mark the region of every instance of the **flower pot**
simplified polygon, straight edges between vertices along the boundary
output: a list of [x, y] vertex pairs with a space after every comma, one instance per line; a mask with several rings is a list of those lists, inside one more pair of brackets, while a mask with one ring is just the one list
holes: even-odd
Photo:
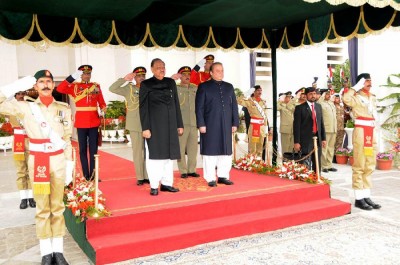
[[245, 141], [247, 138], [247, 134], [245, 133], [236, 133], [237, 137], [239, 141]]
[[355, 128], [344, 128], [345, 131], [347, 135], [348, 142], [347, 147], [348, 149], [352, 149], [353, 148], [352, 141], [352, 137], [354, 129]]
[[336, 160], [337, 164], [347, 164], [348, 160], [348, 156], [344, 155], [340, 155], [336, 154]]
[[376, 165], [377, 169], [382, 170], [390, 170], [392, 168], [393, 160], [387, 160], [381, 159], [377, 159], [376, 161]]
[[352, 166], [354, 162], [354, 157], [353, 156], [349, 156], [348, 158], [349, 162], [349, 165]]

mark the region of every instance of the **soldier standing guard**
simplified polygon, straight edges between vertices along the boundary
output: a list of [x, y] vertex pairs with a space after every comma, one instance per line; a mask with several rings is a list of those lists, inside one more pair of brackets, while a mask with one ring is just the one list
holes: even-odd
[[[32, 77], [25, 77], [9, 85], [0, 88], [0, 113], [12, 114], [21, 119], [24, 124], [28, 136], [30, 140], [29, 147], [29, 159], [28, 163], [29, 175], [32, 182], [34, 196], [36, 201], [36, 233], [40, 241], [40, 250], [42, 258], [41, 264], [68, 264], [63, 255], [63, 237], [65, 233], [65, 223], [63, 213], [65, 209], [63, 200], [64, 192], [64, 183], [68, 184], [72, 179], [73, 166], [70, 137], [72, 132], [71, 119], [71, 111], [68, 104], [55, 101], [52, 95], [55, 85], [52, 74], [47, 70], [40, 70]], [[5, 99], [22, 88], [31, 88], [33, 84], [40, 96], [33, 102], [9, 100]]]
[[[126, 101], [127, 114], [126, 119], [126, 129], [129, 130], [132, 143], [133, 157], [137, 181], [137, 185], [142, 185], [145, 183], [150, 183], [147, 174], [144, 156], [144, 139], [142, 135], [142, 130], [139, 111], [139, 91], [141, 83], [146, 77], [146, 69], [141, 66], [135, 68], [132, 73], [127, 74], [124, 78], [120, 78], [112, 84], [109, 90], [114, 93], [125, 97]], [[121, 86], [128, 81], [132, 81], [134, 78], [136, 83], [134, 86], [131, 82], [125, 86]]]
[[[84, 177], [89, 180], [93, 177], [95, 164], [94, 157], [98, 150], [98, 128], [100, 125], [100, 119], [98, 111], [98, 106], [104, 114], [106, 110], [106, 104], [104, 100], [100, 85], [94, 82], [90, 82], [93, 67], [89, 65], [83, 65], [79, 67], [77, 72], [67, 77], [64, 81], [60, 83], [56, 90], [60, 93], [69, 94], [73, 99], [76, 105], [75, 122], [75, 127], [77, 128], [80, 160]], [[89, 156], [90, 164], [88, 163], [87, 150], [89, 146]], [[73, 82], [81, 76], [82, 82]]]
[[355, 207], [365, 210], [380, 209], [381, 205], [375, 203], [370, 199], [372, 186], [371, 175], [374, 170], [376, 165], [375, 150], [376, 146], [375, 123], [375, 118], [377, 117], [376, 100], [376, 96], [370, 92], [371, 86], [371, 76], [367, 73], [363, 73], [358, 76], [356, 80], [356, 85], [352, 88], [348, 89], [344, 88], [343, 101], [346, 105], [352, 108], [351, 112], [355, 120], [355, 127], [353, 133], [353, 150], [354, 162], [352, 166], [352, 187], [355, 193]]
[[280, 98], [277, 105], [277, 109], [280, 113], [280, 122], [281, 144], [281, 152], [283, 153], [288, 152], [292, 152], [294, 143], [293, 134], [293, 119], [294, 111], [296, 104], [296, 100], [292, 97], [292, 93], [289, 91], [282, 95], [282, 98]]
[[[195, 105], [195, 99], [197, 88], [195, 85], [190, 83], [191, 68], [187, 66], [183, 66], [178, 71], [177, 77], [180, 77], [181, 81], [177, 86], [178, 94], [183, 122], [185, 129], [183, 135], [179, 137], [181, 159], [177, 161], [179, 170], [181, 174], [181, 178], [194, 177], [199, 177], [200, 175], [196, 173], [198, 142], [198, 131], [196, 122]], [[187, 162], [186, 159], [185, 152], [187, 155]]]
[[337, 134], [335, 142], [335, 152], [340, 147], [342, 147], [345, 134], [344, 125], [344, 117], [345, 113], [344, 108], [341, 103], [340, 95], [337, 93], [335, 94], [334, 95], [334, 102], [336, 109], [337, 129]]
[[[33, 208], [36, 208], [36, 203], [33, 197], [31, 182], [29, 178], [28, 165], [29, 151], [29, 139], [24, 128], [22, 121], [15, 116], [10, 114], [9, 121], [13, 128], [14, 133], [13, 150], [14, 154], [13, 156], [16, 169], [17, 177], [16, 184], [17, 182], [17, 187], [20, 193], [21, 202], [19, 207], [21, 209], [25, 209], [29, 206]], [[17, 101], [24, 101], [24, 97], [27, 93], [23, 91], [19, 91], [14, 96]]]
[[267, 116], [267, 106], [265, 100], [261, 99], [262, 90], [261, 86], [257, 85], [254, 88], [253, 96], [247, 99], [241, 98], [238, 99], [238, 104], [239, 104], [247, 108], [250, 114], [251, 118], [250, 125], [248, 133], [248, 144], [250, 153], [255, 153], [261, 157], [263, 150], [263, 145], [265, 137], [268, 133], [268, 125], [269, 127]]
[[[205, 56], [201, 61], [199, 61], [191, 71], [190, 78], [190, 83], [194, 84], [197, 86], [201, 83], [208, 81], [211, 77], [210, 72], [210, 68], [211, 66], [214, 62], [214, 56], [210, 54], [210, 55]], [[204, 71], [199, 71], [201, 67], [203, 67], [204, 65]]]

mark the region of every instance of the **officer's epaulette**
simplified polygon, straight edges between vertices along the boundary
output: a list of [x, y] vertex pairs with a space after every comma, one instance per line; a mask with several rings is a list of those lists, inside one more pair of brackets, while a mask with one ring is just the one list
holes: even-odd
[[70, 105], [68, 103], [59, 101], [56, 101], [54, 102], [60, 105], [65, 107], [70, 108]]

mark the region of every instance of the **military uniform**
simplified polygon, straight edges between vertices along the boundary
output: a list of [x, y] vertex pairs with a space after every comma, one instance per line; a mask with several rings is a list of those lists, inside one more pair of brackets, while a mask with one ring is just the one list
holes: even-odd
[[[193, 176], [197, 177], [196, 170], [197, 161], [198, 141], [198, 131], [196, 122], [195, 105], [195, 99], [197, 88], [197, 86], [191, 84], [185, 86], [180, 84], [177, 85], [178, 94], [183, 122], [184, 126], [184, 133], [179, 138], [181, 158], [178, 162], [178, 167], [182, 177]], [[190, 73], [190, 67], [183, 67], [179, 69], [178, 73]], [[187, 162], [186, 158], [185, 153], [187, 154]]]
[[335, 152], [338, 148], [342, 147], [345, 134], [344, 125], [344, 117], [345, 113], [344, 111], [344, 107], [339, 104], [335, 104], [336, 110], [337, 129], [337, 133], [335, 143]]
[[[131, 83], [124, 86], [121, 86], [127, 81], [123, 78], [119, 78], [118, 80], [111, 85], [109, 90], [112, 92], [125, 97], [126, 101], [127, 114], [126, 117], [126, 125], [125, 129], [129, 130], [132, 143], [133, 159], [135, 168], [136, 178], [142, 181], [148, 178], [145, 164], [144, 153], [144, 139], [142, 135], [142, 129], [140, 120], [139, 107], [139, 88]], [[140, 69], [135, 69], [137, 74], [144, 74], [147, 72], [139, 72]]]
[[[23, 123], [30, 141], [29, 148], [30, 153], [28, 162], [29, 176], [33, 185], [34, 196], [37, 203], [35, 221], [36, 219], [36, 233], [41, 243], [41, 251], [43, 257], [42, 246], [42, 241], [47, 246], [47, 250], [54, 251], [62, 255], [62, 238], [65, 233], [65, 223], [63, 214], [65, 207], [63, 200], [64, 192], [64, 183], [66, 175], [66, 160], [72, 160], [72, 149], [70, 139], [72, 133], [71, 118], [71, 111], [67, 103], [59, 102], [55, 101], [51, 96], [47, 98], [49, 105], [44, 105], [39, 97], [35, 102], [17, 101], [5, 101], [8, 89], [1, 89], [0, 98], [0, 112], [14, 115], [20, 119]], [[36, 79], [43, 77], [48, 77], [53, 78], [50, 72], [46, 70], [41, 70], [35, 74]], [[46, 255], [51, 257], [51, 254], [45, 253]]]
[[[371, 175], [375, 168], [376, 164], [376, 156], [375, 152], [376, 148], [375, 117], [377, 116], [376, 101], [376, 95], [362, 89], [355, 93], [355, 89], [351, 88], [344, 91], [343, 98], [343, 102], [352, 108], [352, 115], [355, 120], [355, 127], [353, 133], [353, 150], [354, 162], [352, 166], [352, 187], [355, 191], [355, 195], [356, 201], [355, 206], [365, 210], [379, 209], [381, 206], [372, 202], [369, 197], [371, 192], [370, 190], [372, 186]], [[370, 79], [370, 74], [360, 74], [357, 78], [357, 83], [355, 88], [364, 88], [364, 86]]]
[[[256, 153], [261, 156], [263, 151], [263, 145], [265, 137], [268, 133], [267, 105], [265, 101], [261, 99], [258, 103], [254, 97], [248, 99], [240, 98], [238, 100], [238, 104], [247, 108], [251, 117], [251, 121], [248, 133], [248, 148], [250, 153]], [[252, 132], [256, 126], [258, 132]], [[257, 134], [259, 136], [253, 136]]]
[[280, 123], [281, 143], [281, 151], [282, 153], [287, 152], [292, 152], [294, 143], [293, 134], [293, 116], [296, 103], [295, 99], [291, 99], [288, 103], [283, 102], [278, 100], [277, 109], [280, 113]]
[[[209, 72], [199, 71], [201, 66], [197, 65], [191, 70], [190, 83], [191, 83], [197, 86], [201, 83], [210, 80], [211, 76]], [[212, 62], [214, 61], [214, 56], [212, 55], [208, 55], [204, 57], [204, 59], [205, 61]]]
[[[331, 100], [325, 100], [325, 94], [317, 101], [322, 106], [322, 113], [324, 122], [326, 137], [326, 147], [322, 149], [322, 153], [321, 162], [322, 170], [326, 172], [328, 170], [332, 171], [336, 171], [336, 169], [332, 168], [332, 162], [334, 154], [334, 150], [336, 138], [337, 128], [336, 112], [336, 108], [334, 104]], [[330, 91], [328, 91], [324, 93], [330, 93]]]
[[[88, 180], [93, 174], [95, 164], [94, 159], [94, 155], [97, 154], [98, 148], [98, 128], [100, 125], [100, 118], [98, 112], [98, 108], [102, 109], [106, 107], [102, 92], [100, 88], [100, 85], [94, 82], [74, 82], [75, 79], [71, 74], [67, 79], [61, 82], [57, 88], [58, 92], [70, 95], [73, 99], [76, 106], [75, 121], [74, 125], [77, 129], [78, 135], [79, 151], [83, 174]], [[84, 65], [77, 68], [84, 73], [91, 73], [92, 67], [88, 65]], [[88, 162], [87, 149], [89, 143], [89, 151], [90, 165]]]

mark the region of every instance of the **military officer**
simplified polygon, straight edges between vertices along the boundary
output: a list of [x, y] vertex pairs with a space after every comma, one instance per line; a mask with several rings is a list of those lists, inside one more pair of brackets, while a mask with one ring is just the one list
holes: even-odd
[[331, 90], [326, 90], [328, 91], [324, 91], [321, 97], [318, 101], [322, 108], [322, 112], [325, 129], [326, 139], [326, 146], [322, 149], [321, 164], [322, 168], [322, 172], [328, 173], [330, 171], [335, 172], [338, 170], [332, 167], [332, 162], [334, 154], [335, 148], [334, 150], [335, 145], [337, 129], [336, 108], [334, 104], [331, 99]]
[[250, 114], [251, 118], [249, 130], [248, 135], [248, 149], [250, 153], [255, 153], [261, 157], [263, 150], [263, 145], [265, 137], [268, 133], [267, 106], [265, 100], [261, 99], [262, 91], [261, 86], [257, 85], [254, 88], [254, 92], [252, 96], [246, 99], [242, 97], [238, 99], [238, 104], [243, 106], [247, 108]]
[[[67, 103], [55, 101], [52, 95], [55, 85], [52, 74], [47, 70], [40, 70], [32, 77], [26, 77], [4, 87], [0, 88], [0, 112], [14, 115], [23, 121], [29, 140], [29, 158], [28, 162], [29, 176], [32, 182], [33, 191], [37, 206], [35, 219], [37, 236], [40, 240], [40, 250], [42, 258], [42, 264], [68, 264], [63, 255], [63, 237], [65, 233], [65, 223], [63, 213], [65, 209], [63, 200], [64, 192], [64, 185], [67, 175], [72, 180], [72, 169], [73, 165], [70, 138], [72, 133], [71, 118], [71, 111]], [[33, 102], [4, 100], [22, 88], [31, 88], [32, 84], [40, 96]]]
[[[99, 84], [91, 81], [92, 65], [83, 65], [78, 68], [78, 71], [66, 78], [57, 88], [57, 92], [71, 95], [76, 105], [75, 122], [75, 127], [77, 128], [80, 160], [84, 177], [89, 181], [93, 176], [95, 163], [94, 160], [94, 155], [97, 154], [98, 148], [98, 128], [100, 125], [100, 118], [98, 112], [99, 107], [104, 113], [106, 110], [106, 104]], [[89, 147], [89, 156], [90, 164], [88, 163], [87, 150]], [[83, 80], [80, 82], [73, 82], [79, 78]]]
[[299, 105], [307, 101], [306, 100], [305, 88], [303, 87], [299, 89], [295, 92], [296, 97], [295, 102], [296, 105]]
[[[137, 182], [137, 185], [141, 186], [145, 183], [150, 183], [147, 174], [144, 156], [144, 139], [142, 135], [142, 130], [139, 111], [139, 91], [141, 83], [146, 77], [146, 68], [141, 66], [135, 68], [132, 72], [127, 74], [124, 78], [120, 78], [110, 86], [110, 91], [117, 94], [125, 97], [127, 110], [126, 121], [126, 129], [129, 130], [132, 143], [133, 158]], [[133, 81], [134, 78], [135, 84], [129, 83], [123, 87], [124, 83]]]
[[[178, 167], [181, 174], [181, 178], [194, 177], [199, 177], [200, 175], [196, 173], [197, 156], [198, 146], [198, 131], [196, 122], [195, 105], [195, 98], [197, 89], [196, 85], [190, 83], [191, 68], [187, 66], [183, 66], [178, 71], [178, 76], [181, 81], [177, 86], [178, 94], [183, 122], [185, 130], [183, 134], [179, 138], [181, 159], [178, 162]], [[186, 159], [185, 152], [187, 155], [187, 162]]]
[[341, 99], [339, 94], [337, 93], [335, 94], [334, 95], [334, 102], [336, 109], [337, 129], [337, 134], [335, 142], [335, 152], [340, 147], [342, 147], [345, 134], [344, 125], [344, 117], [345, 113], [344, 108], [341, 103]]
[[280, 113], [280, 122], [281, 144], [281, 149], [282, 153], [287, 152], [291, 152], [294, 144], [293, 139], [293, 117], [295, 106], [296, 106], [294, 97], [293, 99], [290, 91], [283, 94], [278, 101], [277, 109]]
[[[21, 209], [25, 209], [29, 206], [33, 208], [36, 208], [36, 203], [33, 197], [33, 194], [30, 179], [29, 180], [28, 163], [29, 153], [28, 149], [29, 145], [29, 139], [23, 126], [22, 121], [15, 116], [10, 114], [9, 120], [13, 128], [14, 134], [13, 148], [14, 154], [14, 163], [16, 168], [17, 174], [17, 187], [20, 193], [21, 202], [19, 207]], [[20, 91], [15, 94], [15, 99], [18, 101], [24, 101], [24, 97], [27, 93], [23, 91]]]
[[380, 209], [381, 205], [375, 203], [370, 199], [372, 186], [371, 175], [374, 170], [376, 165], [375, 150], [376, 146], [375, 123], [375, 118], [377, 117], [376, 100], [376, 96], [371, 93], [371, 76], [367, 73], [363, 73], [357, 76], [355, 87], [348, 89], [344, 89], [343, 102], [347, 105], [352, 108], [351, 112], [355, 120], [355, 127], [353, 133], [353, 150], [354, 162], [352, 166], [352, 187], [355, 193], [355, 207], [365, 210]]
[[[214, 62], [214, 57], [212, 54], [208, 54], [210, 55], [205, 56], [202, 60], [197, 63], [195, 67], [191, 70], [190, 80], [190, 84], [191, 83], [197, 86], [201, 83], [208, 81], [211, 77], [210, 72], [210, 68], [211, 66]], [[203, 67], [204, 65], [204, 71], [199, 71], [201, 67]]]

